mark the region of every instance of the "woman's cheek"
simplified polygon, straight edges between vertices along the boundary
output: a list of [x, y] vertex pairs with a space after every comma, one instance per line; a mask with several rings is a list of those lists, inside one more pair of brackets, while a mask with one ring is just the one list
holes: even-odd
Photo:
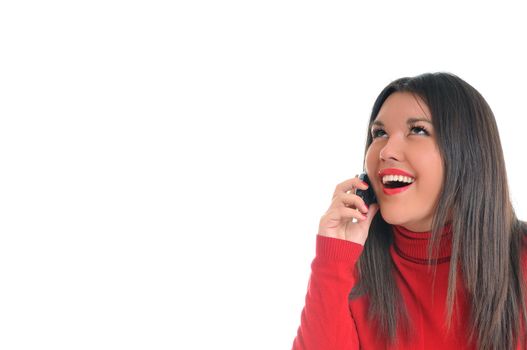
[[375, 165], [375, 159], [377, 159], [374, 155], [375, 149], [371, 146], [370, 146], [367, 151], [365, 158], [365, 161], [364, 168], [367, 174], [368, 174], [370, 178], [374, 175], [376, 163]]

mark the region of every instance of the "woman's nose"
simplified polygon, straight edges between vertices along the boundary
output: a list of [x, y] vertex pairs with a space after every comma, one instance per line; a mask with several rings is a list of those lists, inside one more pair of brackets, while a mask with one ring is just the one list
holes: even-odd
[[381, 148], [379, 155], [381, 160], [392, 160], [403, 161], [403, 148], [402, 141], [397, 138], [398, 137], [393, 136], [387, 139], [385, 146]]

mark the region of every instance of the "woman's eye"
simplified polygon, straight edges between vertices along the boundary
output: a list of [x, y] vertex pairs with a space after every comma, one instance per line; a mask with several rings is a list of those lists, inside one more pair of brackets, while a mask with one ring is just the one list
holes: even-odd
[[[430, 134], [424, 127], [416, 126], [411, 126], [410, 129], [410, 133], [412, 134], [429, 136]], [[373, 139], [380, 137], [387, 135], [386, 134], [385, 130], [381, 128], [377, 128], [372, 130], [371, 133]]]
[[374, 129], [373, 131], [372, 129], [371, 135], [372, 133], [372, 138], [376, 138], [381, 136], [385, 133], [383, 129]]
[[429, 135], [428, 131], [425, 128], [417, 126], [413, 126], [415, 127], [411, 127], [411, 131], [421, 135]]

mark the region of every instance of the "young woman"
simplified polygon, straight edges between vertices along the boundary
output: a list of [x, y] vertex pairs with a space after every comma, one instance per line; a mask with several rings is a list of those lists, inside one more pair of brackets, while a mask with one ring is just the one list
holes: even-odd
[[366, 206], [362, 198], [355, 194], [356, 189], [366, 190], [368, 185], [355, 177], [337, 185], [330, 208], [321, 218], [316, 243], [316, 251], [299, 329], [293, 344], [293, 350], [412, 349], [527, 349], [525, 330], [527, 323], [525, 272], [527, 250], [524, 243], [527, 225], [516, 217], [509, 196], [504, 158], [494, 115], [483, 97], [471, 86], [457, 76], [447, 73], [436, 73], [395, 80], [378, 95], [371, 114], [365, 150], [364, 170], [369, 176], [378, 203]]

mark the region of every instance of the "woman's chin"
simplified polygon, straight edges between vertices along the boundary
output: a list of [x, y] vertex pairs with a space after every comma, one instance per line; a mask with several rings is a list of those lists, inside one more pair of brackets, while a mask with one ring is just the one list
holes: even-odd
[[400, 213], [395, 212], [391, 210], [385, 210], [383, 211], [380, 207], [380, 212], [382, 217], [385, 222], [391, 225], [401, 225], [406, 221], [401, 217]]

